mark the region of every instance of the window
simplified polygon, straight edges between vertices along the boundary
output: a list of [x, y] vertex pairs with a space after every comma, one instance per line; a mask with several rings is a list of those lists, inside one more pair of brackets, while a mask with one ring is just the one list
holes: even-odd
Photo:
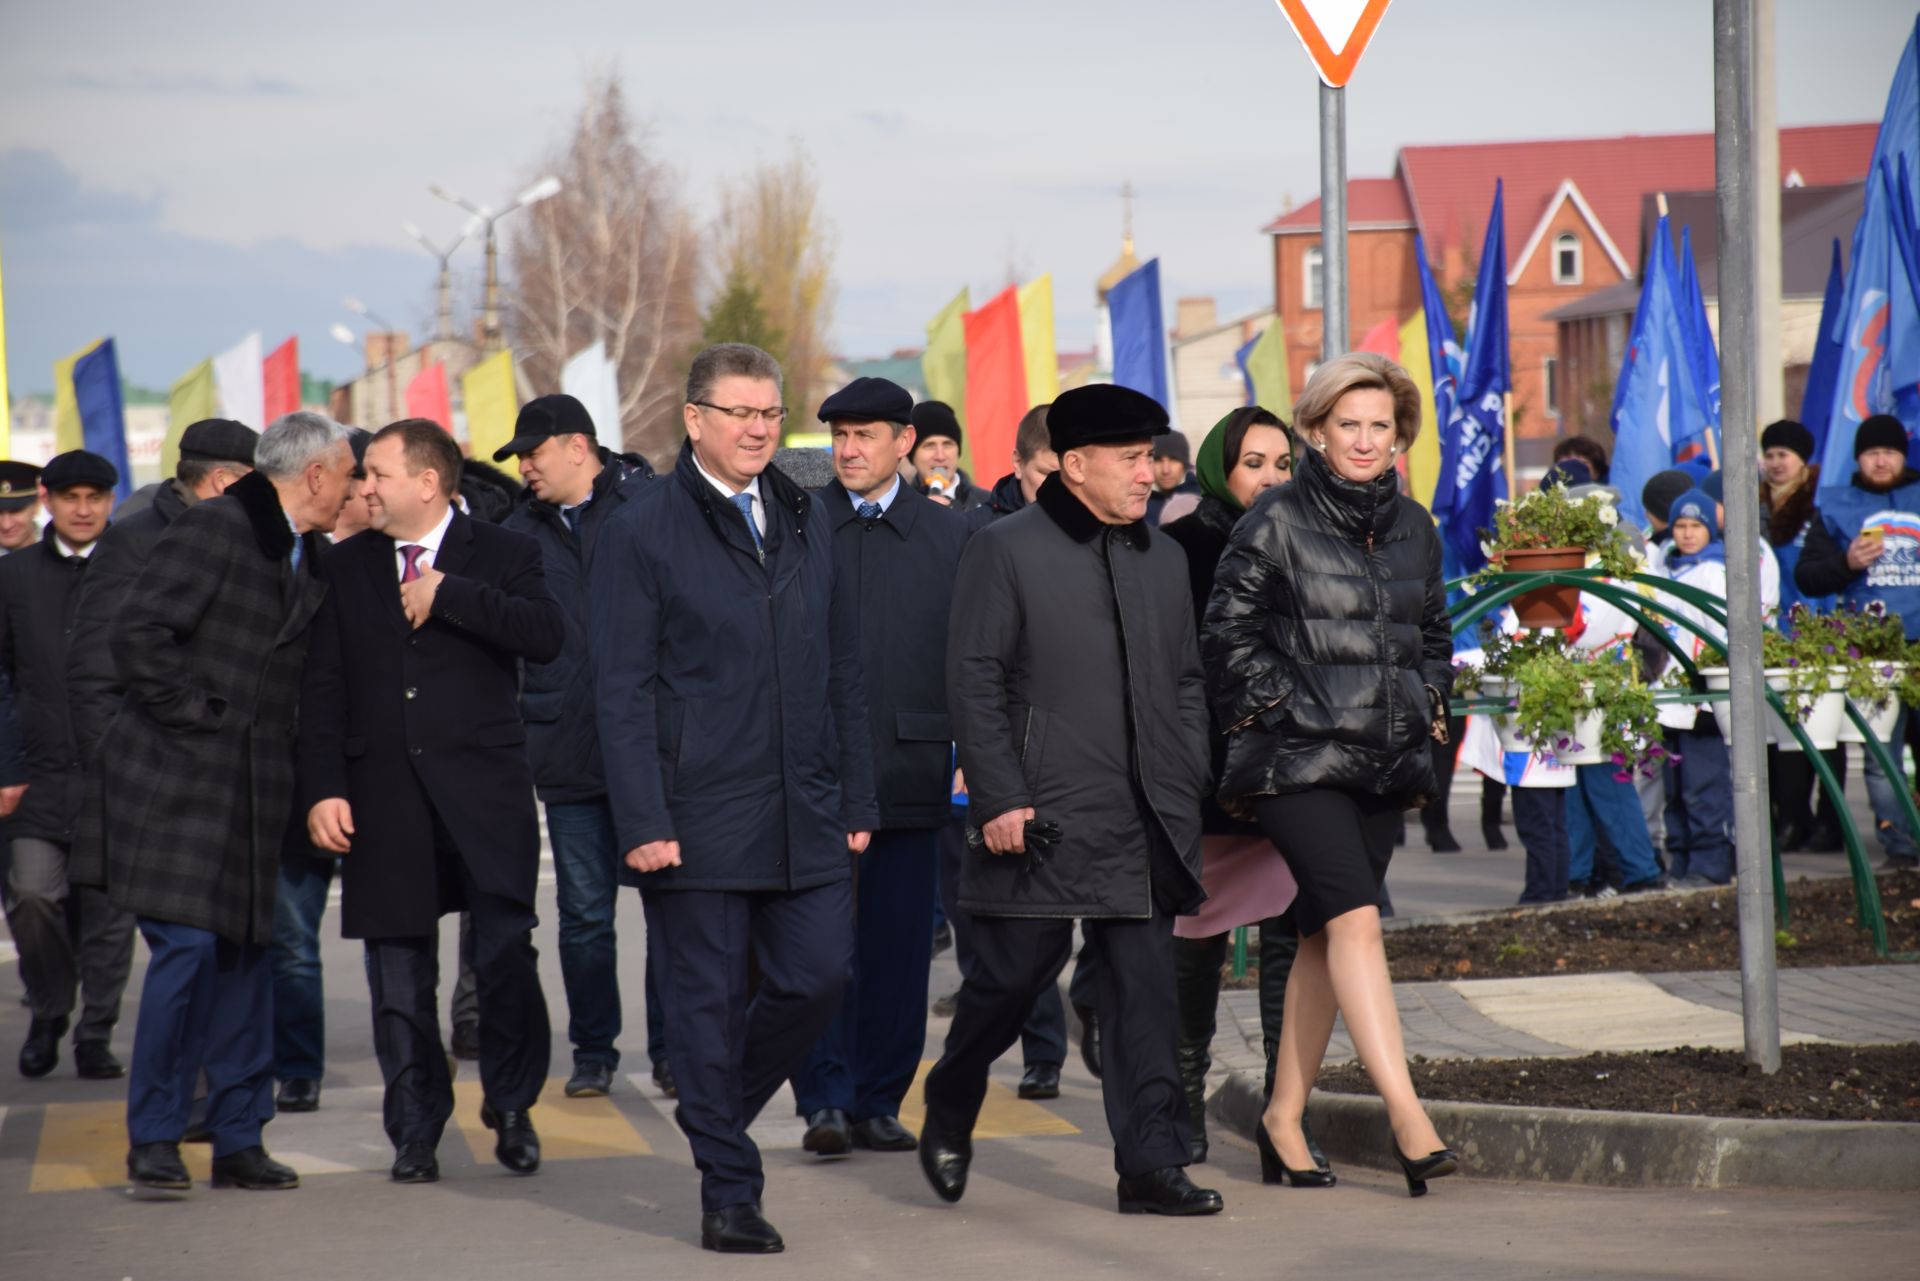
[[1304, 287], [1303, 292], [1303, 306], [1309, 310], [1321, 309], [1324, 304], [1324, 256], [1321, 248], [1317, 245], [1307, 249], [1303, 256]]
[[1543, 361], [1543, 394], [1549, 415], [1556, 418], [1560, 416], [1558, 385], [1557, 356], [1546, 356]]
[[1577, 237], [1571, 233], [1562, 233], [1554, 241], [1553, 280], [1556, 285], [1577, 285], [1582, 283], [1581, 246]]

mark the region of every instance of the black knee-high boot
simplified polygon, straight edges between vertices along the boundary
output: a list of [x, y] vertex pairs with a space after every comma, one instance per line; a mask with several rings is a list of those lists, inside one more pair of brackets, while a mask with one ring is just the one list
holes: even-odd
[[1222, 934], [1206, 938], [1174, 940], [1180, 1020], [1177, 1054], [1178, 1064], [1189, 1106], [1191, 1139], [1190, 1158], [1195, 1164], [1204, 1162], [1209, 1148], [1205, 1123], [1206, 1079], [1211, 1066], [1211, 1046], [1216, 1031], [1221, 975], [1230, 935]]

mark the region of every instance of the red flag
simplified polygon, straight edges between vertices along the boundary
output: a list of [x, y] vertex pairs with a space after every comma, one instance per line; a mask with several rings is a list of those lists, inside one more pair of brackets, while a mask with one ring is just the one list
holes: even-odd
[[1029, 408], [1017, 289], [1011, 285], [986, 304], [965, 314], [967, 432], [976, 471], [975, 482], [988, 486], [1009, 470], [1019, 421]]
[[263, 422], [257, 426], [262, 430], [282, 415], [295, 411], [300, 407], [301, 387], [296, 336], [287, 339], [263, 360]]
[[1383, 355], [1398, 362], [1400, 356], [1400, 344], [1397, 318], [1389, 316], [1369, 330], [1356, 347], [1357, 351]]
[[449, 393], [444, 364], [437, 361], [426, 366], [409, 381], [405, 393], [406, 414], [410, 417], [429, 419], [451, 432], [451, 417]]

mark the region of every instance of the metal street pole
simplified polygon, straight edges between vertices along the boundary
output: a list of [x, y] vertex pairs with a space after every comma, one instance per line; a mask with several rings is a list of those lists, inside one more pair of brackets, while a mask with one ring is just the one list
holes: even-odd
[[1756, 243], [1754, 52], [1756, 0], [1713, 0], [1715, 153], [1719, 233], [1719, 288], [1724, 470], [1735, 481], [1726, 487], [1730, 694], [1735, 731], [1731, 751], [1745, 1058], [1770, 1075], [1780, 1067], [1780, 1038], [1764, 735], [1755, 732], [1763, 719], [1760, 606], [1757, 544], [1759, 536], [1757, 487], [1746, 479], [1758, 475], [1756, 338], [1758, 265]]
[[1320, 100], [1323, 362], [1348, 351], [1350, 331], [1348, 306], [1345, 91], [1322, 82], [1319, 87]]
[[511, 204], [497, 212], [469, 201], [439, 184], [430, 185], [429, 192], [468, 211], [485, 230], [485, 286], [482, 329], [482, 345], [485, 350], [498, 350], [504, 346], [499, 320], [496, 222], [520, 209], [526, 208], [559, 192], [563, 184], [555, 177], [549, 175], [520, 193]]

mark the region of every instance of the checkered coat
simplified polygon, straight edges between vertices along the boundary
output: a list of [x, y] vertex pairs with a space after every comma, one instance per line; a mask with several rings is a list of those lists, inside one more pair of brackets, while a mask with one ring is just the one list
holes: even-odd
[[270, 481], [256, 472], [182, 514], [167, 528], [111, 624], [110, 647], [126, 695], [90, 765], [86, 807], [76, 834], [74, 880], [106, 886], [113, 904], [136, 915], [205, 929], [236, 942], [265, 944], [271, 935], [278, 866], [293, 804], [296, 715], [309, 628], [327, 590], [313, 572], [320, 551], [319, 537], [307, 534], [299, 571], [289, 563], [295, 537]]

